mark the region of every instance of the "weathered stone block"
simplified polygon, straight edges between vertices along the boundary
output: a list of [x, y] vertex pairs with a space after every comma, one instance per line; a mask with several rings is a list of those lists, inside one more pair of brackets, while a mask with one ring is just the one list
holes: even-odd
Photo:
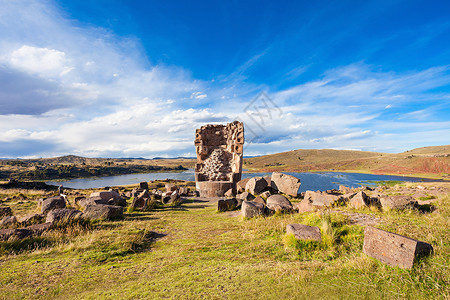
[[311, 204], [312, 205], [316, 207], [330, 207], [335, 205], [341, 200], [345, 200], [340, 196], [336, 195], [318, 191], [316, 192], [310, 191], [306, 191], [304, 198], [304, 200], [308, 200]]
[[149, 188], [148, 183], [146, 182], [140, 182], [139, 186], [140, 184], [140, 189], [144, 189], [148, 190]]
[[51, 210], [47, 215], [46, 219], [46, 223], [57, 223], [59, 222], [71, 220], [79, 218], [83, 213], [79, 210], [63, 208], [64, 209], [59, 209]]
[[264, 214], [264, 206], [263, 204], [249, 201], [244, 201], [242, 202], [241, 211], [241, 215], [245, 217], [250, 218], [262, 215]]
[[45, 214], [54, 209], [63, 208], [67, 207], [65, 201], [63, 197], [51, 197], [53, 198], [49, 198], [42, 201], [41, 213], [44, 214]]
[[247, 183], [250, 179], [251, 178], [247, 178], [240, 180], [236, 185], [237, 193], [241, 193], [245, 191], [245, 188]]
[[266, 202], [267, 208], [273, 211], [285, 212], [289, 212], [293, 209], [293, 205], [292, 204], [287, 198], [282, 195], [271, 195], [271, 196], [267, 198]]
[[430, 244], [379, 229], [371, 226], [367, 226], [364, 233], [364, 239], [363, 252], [368, 255], [388, 265], [408, 269], [412, 268], [414, 263], [419, 257], [433, 253], [433, 248]]
[[262, 192], [267, 186], [267, 182], [264, 178], [260, 177], [252, 177], [254, 178], [250, 178], [246, 185], [245, 190], [251, 193], [252, 194], [258, 194]]
[[218, 201], [218, 211], [221, 212], [229, 211], [234, 209], [237, 208], [238, 202], [235, 198], [230, 198], [232, 199], [222, 199]]
[[271, 187], [285, 194], [296, 197], [301, 184], [300, 179], [297, 178], [293, 176], [277, 172], [273, 172], [271, 178]]
[[103, 205], [88, 205], [85, 210], [83, 216], [84, 218], [91, 219], [112, 219], [116, 218], [123, 217], [123, 207], [119, 206]]
[[319, 228], [317, 227], [300, 224], [288, 224], [286, 227], [286, 233], [289, 234], [293, 234], [297, 240], [304, 240], [321, 241], [321, 233]]
[[409, 196], [401, 195], [397, 196], [381, 197], [380, 199], [381, 207], [384, 209], [402, 209], [413, 208], [418, 205], [417, 204], [413, 197]]

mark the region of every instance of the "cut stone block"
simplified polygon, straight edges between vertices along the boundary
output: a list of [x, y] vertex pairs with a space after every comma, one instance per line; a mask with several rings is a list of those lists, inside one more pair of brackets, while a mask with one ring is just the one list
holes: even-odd
[[264, 213], [264, 205], [260, 203], [253, 202], [247, 201], [243, 201], [242, 203], [241, 212], [242, 216], [249, 218], [250, 218], [265, 214]]
[[433, 248], [430, 244], [379, 229], [368, 225], [365, 230], [363, 252], [368, 255], [382, 262], [391, 266], [395, 266], [406, 269], [411, 269], [414, 263], [419, 257], [431, 254], [433, 252]]
[[288, 224], [286, 227], [286, 233], [289, 234], [293, 234], [297, 240], [309, 240], [321, 242], [322, 241], [321, 237], [321, 233], [319, 228], [314, 226], [310, 226], [301, 224]]
[[234, 198], [230, 198], [232, 199], [222, 199], [218, 201], [218, 211], [221, 212], [230, 211], [238, 207], [238, 201]]

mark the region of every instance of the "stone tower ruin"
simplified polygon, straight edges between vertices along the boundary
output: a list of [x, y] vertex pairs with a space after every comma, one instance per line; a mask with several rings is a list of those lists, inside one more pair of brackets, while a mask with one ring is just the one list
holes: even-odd
[[221, 197], [228, 189], [235, 189], [237, 182], [241, 179], [243, 158], [244, 130], [243, 122], [235, 121], [226, 125], [214, 125], [208, 124], [196, 130], [195, 143], [197, 157], [197, 161], [195, 169], [195, 177], [197, 189], [202, 197]]

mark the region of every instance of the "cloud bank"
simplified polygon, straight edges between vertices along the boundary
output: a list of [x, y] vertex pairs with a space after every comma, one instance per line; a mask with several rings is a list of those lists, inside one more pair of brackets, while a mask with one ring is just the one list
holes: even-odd
[[[449, 111], [449, 95], [436, 89], [450, 84], [449, 65], [404, 73], [379, 70], [374, 66], [359, 62], [328, 70], [317, 78], [281, 90], [274, 87], [258, 85], [241, 76], [218, 76], [217, 80], [205, 81], [193, 78], [188, 70], [175, 66], [151, 65], [142, 49], [138, 38], [121, 37], [104, 29], [80, 24], [66, 17], [62, 11], [50, 1], [0, 1], [2, 8], [0, 12], [0, 129], [0, 157], [45, 157], [69, 154], [96, 157], [154, 157], [195, 156], [193, 141], [195, 128], [207, 123], [226, 123], [237, 119], [245, 122], [247, 140], [246, 155], [264, 154], [303, 148], [357, 149], [379, 151], [401, 151], [415, 147], [442, 143], [442, 136], [450, 136], [450, 123], [445, 113]], [[264, 90], [275, 106], [257, 100], [254, 105], [248, 106]], [[306, 67], [293, 69], [289, 76], [299, 76]]]

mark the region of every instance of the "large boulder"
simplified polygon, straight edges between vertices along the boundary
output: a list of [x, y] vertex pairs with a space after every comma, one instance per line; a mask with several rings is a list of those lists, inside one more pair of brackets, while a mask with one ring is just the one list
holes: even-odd
[[260, 194], [260, 196], [264, 199], [266, 199], [272, 195], [270, 191], [266, 191]]
[[95, 205], [99, 204], [107, 205], [109, 201], [107, 200], [102, 199], [100, 196], [95, 196], [97, 197], [80, 198], [82, 199], [79, 198], [75, 200], [75, 204], [79, 207], [83, 209], [84, 209], [89, 205]]
[[251, 193], [252, 194], [258, 194], [264, 191], [264, 190], [267, 186], [267, 181], [262, 177], [252, 177], [254, 178], [250, 178], [246, 184], [245, 189], [247, 191]]
[[349, 205], [355, 208], [359, 208], [366, 207], [370, 206], [370, 197], [366, 195], [363, 191], [361, 191], [357, 193], [357, 194], [350, 198]]
[[149, 188], [148, 183], [146, 182], [140, 182], [139, 187], [141, 188], [139, 189], [144, 189], [148, 190]]
[[53, 228], [53, 223], [51, 222], [47, 222], [49, 223], [35, 224], [31, 225], [25, 228], [27, 230], [31, 231], [32, 235], [40, 235], [44, 232], [49, 230]]
[[218, 211], [221, 212], [229, 211], [233, 210], [237, 208], [238, 203], [237, 199], [233, 198], [229, 199], [220, 199], [218, 202]]
[[10, 207], [4, 206], [6, 207], [0, 207], [0, 217], [9, 216], [13, 215], [12, 214], [12, 211]]
[[255, 199], [255, 195], [254, 197], [251, 193], [247, 192], [243, 192], [243, 193], [237, 195], [236, 198], [241, 200], [244, 201], [253, 201], [251, 200]]
[[265, 208], [263, 204], [249, 201], [244, 201], [242, 202], [241, 211], [241, 215], [247, 218], [250, 218], [262, 215], [264, 215], [264, 208]]
[[257, 197], [253, 200], [251, 201], [255, 202], [260, 203], [264, 205], [266, 205], [266, 201], [260, 196]]
[[97, 191], [99, 192], [95, 192], [91, 193], [89, 197], [91, 198], [95, 198], [99, 197], [103, 200], [107, 202], [109, 200], [114, 197], [113, 193], [110, 191]]
[[190, 191], [188, 187], [179, 187], [178, 193], [179, 191], [180, 196], [189, 196], [189, 193]]
[[243, 193], [236, 195], [236, 198], [238, 202], [238, 205], [236, 206], [240, 207], [241, 206], [243, 201], [251, 201], [255, 199], [255, 196], [247, 192], [243, 192]]
[[170, 192], [170, 193], [175, 191], [177, 190], [177, 186], [174, 184], [167, 183], [166, 185], [165, 183], [165, 186], [166, 192]]
[[241, 193], [245, 191], [246, 186], [247, 182], [251, 179], [249, 178], [245, 178], [247, 179], [243, 179], [237, 182], [236, 185], [237, 193]]
[[46, 223], [55, 223], [77, 219], [81, 217], [83, 213], [81, 211], [74, 209], [62, 208], [64, 209], [58, 209], [52, 210], [47, 214]]
[[119, 206], [103, 205], [88, 205], [85, 210], [83, 214], [83, 217], [87, 219], [112, 219], [119, 218], [123, 217], [123, 207]]
[[27, 226], [41, 223], [44, 219], [45, 216], [41, 214], [34, 213], [22, 217], [18, 219], [18, 222], [23, 226]]
[[319, 191], [315, 192], [311, 191], [306, 191], [304, 198], [304, 200], [308, 200], [310, 204], [316, 207], [331, 207], [337, 205], [342, 201], [344, 201], [344, 199], [341, 195], [329, 194], [325, 192], [321, 192]]
[[297, 178], [293, 176], [277, 172], [273, 172], [271, 178], [271, 187], [285, 194], [296, 197], [301, 184], [300, 179]]
[[287, 212], [292, 211], [293, 207], [292, 203], [285, 197], [282, 195], [276, 194], [278, 195], [272, 195], [266, 199], [266, 207], [272, 211], [281, 212]]
[[385, 196], [380, 198], [380, 203], [382, 208], [385, 209], [402, 209], [413, 208], [417, 206], [417, 201], [415, 201], [413, 197], [409, 196], [399, 195], [401, 196]]
[[0, 229], [0, 240], [3, 241], [7, 241], [10, 239], [21, 239], [31, 236], [32, 232], [30, 230], [26, 229]]
[[41, 212], [42, 214], [46, 214], [50, 211], [55, 209], [64, 208], [66, 207], [66, 203], [64, 198], [60, 196], [56, 197], [53, 197], [46, 199], [42, 201]]
[[321, 233], [319, 228], [314, 226], [310, 226], [302, 224], [288, 224], [286, 227], [286, 233], [289, 234], [293, 234], [297, 240], [309, 240], [321, 242], [322, 241], [321, 237]]
[[301, 213], [310, 212], [315, 210], [315, 208], [309, 200], [305, 199], [304, 198], [301, 202], [296, 205], [296, 208], [300, 214]]
[[343, 192], [345, 194], [352, 193], [352, 189], [346, 186], [340, 185], [339, 188], [339, 190]]
[[[96, 199], [95, 203], [100, 204], [104, 204], [117, 205], [126, 206], [126, 202], [120, 195], [117, 191], [113, 190], [108, 190], [110, 191], [103, 191], [95, 192], [91, 193], [89, 198], [91, 198]], [[97, 198], [99, 198], [103, 201], [98, 201], [100, 200]]]
[[227, 190], [224, 195], [226, 197], [231, 198], [235, 196], [235, 193], [233, 189], [232, 188], [228, 190]]
[[7, 227], [15, 225], [17, 222], [17, 218], [14, 216], [6, 216], [0, 220], [0, 227]]

